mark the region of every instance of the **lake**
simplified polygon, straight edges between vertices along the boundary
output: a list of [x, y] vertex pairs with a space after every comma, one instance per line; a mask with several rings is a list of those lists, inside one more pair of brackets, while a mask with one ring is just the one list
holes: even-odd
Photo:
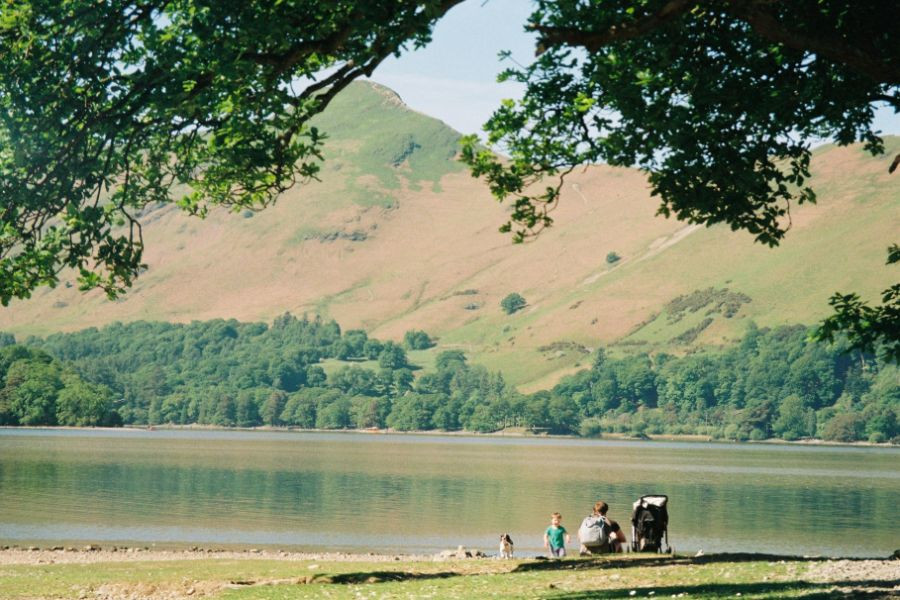
[[50, 430], [0, 428], [0, 542], [7, 545], [88, 543], [133, 545], [278, 547], [287, 549], [420, 553], [464, 546], [494, 554], [499, 533], [510, 532], [520, 556], [541, 553], [541, 537], [552, 511], [559, 511], [574, 539], [579, 523], [597, 499], [605, 500], [630, 539], [630, 506], [640, 495], [655, 493], [669, 495], [669, 541], [677, 552], [766, 552], [782, 554], [885, 557], [900, 546], [900, 449], [890, 448], [747, 444], [640, 442], [508, 437], [233, 431]]

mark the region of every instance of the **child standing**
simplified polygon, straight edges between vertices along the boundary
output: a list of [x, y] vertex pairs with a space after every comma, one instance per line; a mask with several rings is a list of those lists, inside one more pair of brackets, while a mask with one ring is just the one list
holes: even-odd
[[567, 531], [561, 524], [561, 514], [555, 511], [551, 516], [551, 524], [544, 533], [544, 547], [550, 550], [551, 557], [556, 558], [562, 558], [566, 556], [565, 544], [570, 541], [570, 537]]

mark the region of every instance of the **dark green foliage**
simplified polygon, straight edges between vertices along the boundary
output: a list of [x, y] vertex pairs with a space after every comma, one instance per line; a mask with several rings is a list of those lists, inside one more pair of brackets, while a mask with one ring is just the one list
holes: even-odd
[[621, 260], [621, 258], [616, 252], [612, 251], [606, 255], [606, 262], [611, 265], [614, 264], [620, 260]]
[[466, 364], [466, 358], [464, 352], [457, 350], [448, 350], [440, 353], [437, 357], [435, 362], [437, 370], [440, 371], [457, 370]]
[[591, 436], [602, 430], [633, 434], [656, 433], [696, 433], [735, 440], [758, 440], [776, 436], [787, 440], [817, 436], [843, 441], [867, 439], [890, 440], [898, 433], [897, 423], [900, 412], [900, 378], [897, 367], [878, 364], [873, 357], [857, 353], [845, 354], [845, 345], [826, 346], [809, 341], [806, 327], [785, 327], [764, 331], [752, 325], [740, 344], [724, 352], [695, 354], [680, 358], [658, 355], [610, 359], [599, 351], [591, 369], [565, 378], [551, 391], [553, 395], [570, 398], [578, 405], [581, 418], [580, 431]]
[[268, 396], [260, 408], [260, 416], [263, 423], [270, 426], [282, 425], [281, 415], [287, 401], [287, 396], [284, 392], [278, 391], [273, 391]]
[[354, 426], [361, 429], [370, 428], [383, 428], [387, 426], [387, 418], [392, 412], [392, 401], [390, 397], [383, 396], [377, 397], [357, 396], [351, 399], [351, 415]]
[[671, 343], [677, 344], [688, 345], [694, 342], [701, 332], [707, 328], [713, 321], [711, 317], [706, 317], [699, 323], [671, 339]]
[[345, 338], [353, 354], [359, 355], [363, 344], [358, 331], [342, 336], [340, 327], [332, 321], [301, 319], [287, 313], [276, 318], [271, 327], [264, 324], [216, 320], [185, 325], [177, 324], [136, 322], [126, 325], [115, 323], [101, 330], [92, 328], [73, 334], [57, 334], [33, 342], [77, 370], [86, 381], [107, 386], [118, 401], [117, 412], [125, 423], [205, 423], [236, 426], [279, 425], [288, 395], [304, 388], [325, 385], [325, 372], [316, 364], [322, 358], [331, 356]]
[[555, 355], [564, 355], [568, 353], [581, 354], [589, 354], [589, 350], [582, 344], [570, 341], [558, 341], [547, 345], [539, 346], [537, 350], [543, 353], [551, 353]]
[[316, 428], [325, 429], [345, 429], [351, 427], [353, 423], [351, 416], [351, 403], [349, 398], [345, 396], [341, 396], [328, 403], [319, 402], [315, 424]]
[[390, 370], [404, 368], [408, 366], [406, 354], [402, 347], [388, 340], [384, 345], [378, 356], [378, 363], [380, 368]]
[[396, 400], [387, 421], [389, 427], [402, 431], [425, 430], [434, 428], [432, 417], [441, 400], [440, 394], [428, 394], [410, 393]]
[[501, 300], [500, 306], [506, 314], [512, 314], [525, 307], [527, 304], [526, 300], [519, 293], [510, 293]]
[[[896, 284], [882, 292], [882, 304], [874, 307], [862, 301], [857, 294], [834, 294], [828, 302], [835, 310], [834, 314], [823, 321], [814, 336], [819, 340], [829, 342], [834, 340], [837, 334], [844, 333], [850, 341], [850, 348], [870, 353], [878, 351], [889, 361], [900, 364], [900, 284]], [[900, 262], [900, 246], [893, 244], [888, 250], [888, 265]]]
[[364, 345], [364, 353], [366, 358], [370, 360], [374, 360], [378, 358], [383, 348], [383, 344], [377, 340], [367, 340]]
[[419, 330], [410, 330], [405, 333], [403, 344], [407, 350], [423, 350], [434, 346], [435, 344], [426, 332]]
[[112, 402], [112, 394], [108, 387], [102, 385], [86, 383], [76, 375], [72, 374], [63, 377], [64, 387], [59, 391], [56, 401], [56, 420], [59, 425], [78, 426], [93, 426], [110, 424], [115, 419], [111, 416]]
[[816, 420], [815, 411], [807, 405], [800, 396], [793, 394], [783, 400], [779, 408], [779, 415], [772, 427], [774, 435], [789, 441], [801, 438], [814, 436], [816, 432]]
[[734, 316], [743, 304], [751, 302], [751, 297], [741, 293], [730, 292], [727, 288], [717, 289], [711, 287], [704, 290], [696, 290], [690, 294], [679, 296], [667, 303], [665, 307], [668, 322], [673, 323], [680, 321], [688, 312], [693, 313], [707, 307], [705, 315], [721, 314], [727, 318]]
[[306, 233], [298, 238], [302, 241], [311, 240], [315, 239], [323, 243], [330, 243], [339, 240], [346, 240], [354, 242], [361, 242], [368, 239], [368, 233], [362, 230], [357, 229], [349, 232], [342, 230], [317, 231]]
[[285, 424], [305, 428], [312, 428], [316, 427], [318, 405], [326, 406], [340, 399], [342, 395], [340, 391], [324, 388], [306, 388], [290, 396], [280, 417], [281, 421]]
[[359, 330], [351, 330], [344, 333], [340, 340], [336, 341], [331, 351], [333, 357], [342, 360], [353, 358], [363, 359], [367, 358], [366, 345], [369, 341], [366, 332]]
[[[702, 434], [731, 440], [796, 439], [816, 436], [838, 441], [888, 441], [900, 436], [900, 369], [854, 351], [847, 355], [845, 345], [827, 346], [810, 341], [806, 327], [759, 328], [751, 324], [741, 342], [729, 349], [680, 357], [639, 355], [611, 358], [601, 348], [592, 356], [591, 367], [561, 380], [553, 389], [523, 396], [507, 385], [500, 374], [469, 364], [461, 350], [440, 351], [433, 371], [413, 376], [401, 345], [370, 339], [358, 329], [342, 333], [337, 323], [285, 315], [276, 318], [272, 325], [219, 320], [185, 325], [140, 322], [28, 340], [31, 346], [13, 345], [0, 348], [0, 424], [21, 425], [182, 424], [197, 423], [242, 427], [262, 425], [328, 429], [390, 427], [400, 430], [436, 429], [490, 432], [513, 426], [557, 434], [601, 435], [605, 431], [640, 436], [656, 434]], [[378, 347], [378, 371], [354, 363], [367, 348]], [[327, 378], [318, 360], [342, 357], [349, 362]]]
[[[98, 424], [97, 403], [104, 406], [115, 397], [113, 418], [128, 424], [181, 424], [196, 423], [243, 427], [262, 425], [313, 428], [386, 427], [394, 403], [413, 391], [414, 377], [402, 345], [370, 339], [362, 330], [343, 332], [335, 322], [283, 314], [271, 325], [217, 320], [186, 325], [139, 322], [29, 340], [48, 352], [13, 346], [0, 349], [0, 373], [12, 372], [12, 380], [0, 403], [0, 418], [8, 424]], [[501, 378], [479, 368], [469, 368], [461, 351], [447, 351], [438, 356], [436, 373], [423, 375], [413, 396], [429, 397], [436, 427], [455, 430], [466, 426], [459, 412], [472, 413], [482, 398], [489, 402], [509, 392]], [[84, 381], [73, 380], [60, 405], [55, 398], [71, 381], [47, 365], [55, 364], [50, 352], [83, 375]], [[511, 417], [505, 408], [500, 416], [489, 415], [481, 421], [481, 429], [499, 428]], [[325, 357], [351, 361], [328, 377], [318, 362]], [[378, 372], [351, 362], [373, 355], [378, 361]], [[412, 332], [415, 342], [432, 341], [422, 332]], [[397, 410], [407, 410], [402, 401]]]
[[107, 386], [88, 383], [70, 369], [40, 350], [18, 345], [11, 345], [0, 348], [0, 425], [114, 425], [122, 422], [113, 409], [112, 392]]

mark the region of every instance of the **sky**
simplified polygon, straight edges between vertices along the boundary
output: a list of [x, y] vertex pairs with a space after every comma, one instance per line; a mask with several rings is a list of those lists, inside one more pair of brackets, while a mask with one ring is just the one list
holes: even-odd
[[[510, 51], [513, 59], [522, 64], [529, 64], [534, 58], [534, 36], [523, 30], [532, 5], [528, 0], [468, 0], [454, 8], [436, 25], [432, 42], [424, 48], [406, 52], [398, 58], [390, 57], [377, 68], [371, 79], [394, 90], [410, 108], [442, 120], [461, 133], [478, 133], [502, 98], [520, 98], [524, 89], [521, 85], [509, 82], [501, 84], [496, 82], [496, 76], [509, 64], [498, 59], [499, 51]], [[884, 134], [900, 135], [900, 115], [885, 107], [877, 112], [875, 124]]]
[[435, 27], [432, 42], [424, 48], [404, 53], [400, 58], [390, 57], [377, 68], [371, 79], [392, 89], [412, 108], [441, 120], [462, 133], [477, 133], [503, 98], [519, 98], [525, 87], [514, 83], [496, 83], [496, 76], [508, 65], [499, 61], [498, 53], [505, 50], [511, 51], [512, 58], [523, 64], [529, 64], [534, 56], [534, 37], [522, 30], [531, 11], [531, 3], [525, 0], [469, 0], [452, 9]]

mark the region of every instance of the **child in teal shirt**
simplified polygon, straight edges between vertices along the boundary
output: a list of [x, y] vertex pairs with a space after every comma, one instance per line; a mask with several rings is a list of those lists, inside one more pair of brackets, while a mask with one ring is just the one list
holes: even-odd
[[566, 556], [565, 544], [570, 541], [570, 537], [567, 531], [561, 524], [561, 514], [555, 511], [551, 516], [551, 524], [544, 533], [544, 547], [550, 550], [551, 557], [557, 558], [561, 558]]

